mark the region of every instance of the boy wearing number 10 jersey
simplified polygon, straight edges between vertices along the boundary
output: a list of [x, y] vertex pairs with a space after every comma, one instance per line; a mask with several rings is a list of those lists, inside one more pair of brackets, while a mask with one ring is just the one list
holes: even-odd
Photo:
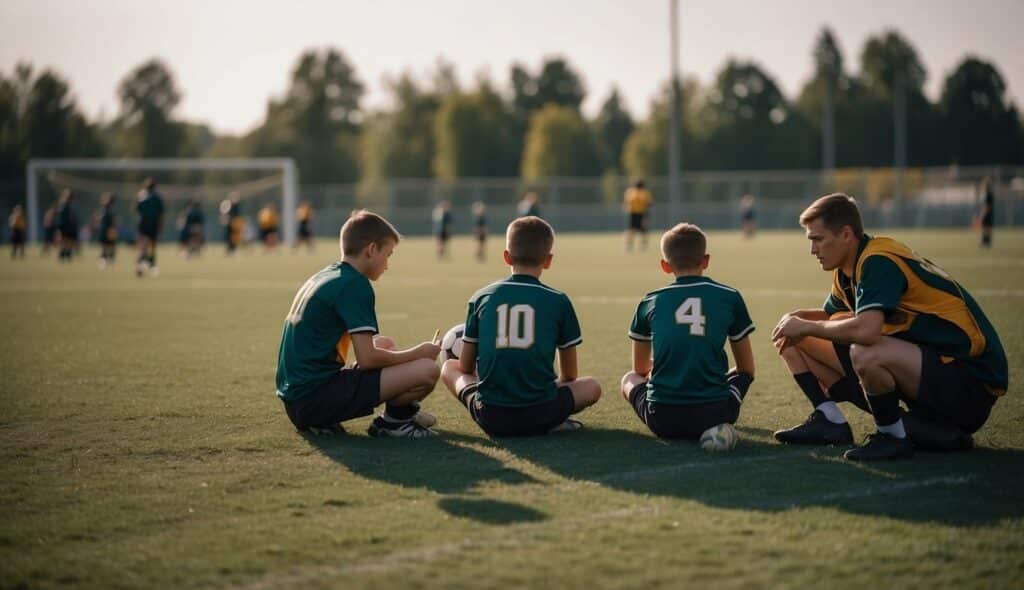
[[[677, 277], [672, 284], [648, 293], [639, 304], [630, 327], [629, 336], [633, 341], [633, 370], [622, 377], [621, 392], [643, 422], [659, 437], [696, 439], [706, 430], [716, 425], [736, 422], [742, 401], [753, 379], [755, 367], [748, 335], [755, 330], [743, 299], [737, 290], [703, 276], [710, 258], [706, 251], [706, 236], [698, 226], [682, 222], [665, 233], [661, 239], [662, 271]], [[729, 371], [724, 345], [727, 338], [737, 366]]]
[[[547, 222], [536, 216], [518, 218], [508, 226], [504, 262], [513, 268], [511, 277], [478, 290], [470, 300], [460, 358], [447, 361], [442, 369], [442, 380], [450, 391], [467, 407], [473, 420], [490, 436], [524, 436], [544, 434], [554, 430], [580, 428], [580, 423], [568, 417], [597, 402], [601, 393], [600, 384], [592, 377], [578, 377], [576, 348], [582, 341], [580, 327], [571, 302], [565, 294], [542, 283], [539, 276], [551, 266], [554, 232]], [[558, 349], [560, 375], [555, 374], [552, 363]]]

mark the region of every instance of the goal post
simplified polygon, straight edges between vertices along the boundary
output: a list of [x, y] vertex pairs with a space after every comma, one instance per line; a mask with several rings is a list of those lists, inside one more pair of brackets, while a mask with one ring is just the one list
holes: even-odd
[[281, 178], [281, 216], [284, 242], [293, 245], [297, 235], [296, 214], [298, 195], [298, 170], [292, 158], [128, 158], [122, 159], [90, 158], [52, 159], [30, 159], [27, 165], [26, 212], [28, 219], [28, 240], [36, 244], [40, 239], [40, 194], [39, 175], [43, 172], [57, 173], [77, 171], [100, 172], [212, 172], [217, 171], [242, 172], [277, 171]]

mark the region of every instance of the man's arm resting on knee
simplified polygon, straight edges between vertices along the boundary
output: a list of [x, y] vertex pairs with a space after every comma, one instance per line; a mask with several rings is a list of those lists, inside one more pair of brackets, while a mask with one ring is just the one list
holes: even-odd
[[810, 336], [848, 344], [872, 345], [878, 342], [882, 336], [882, 330], [884, 323], [884, 315], [882, 311], [877, 309], [863, 311], [855, 316], [843, 319], [811, 321], [795, 317], [786, 318], [777, 328], [773, 336], [773, 340], [784, 338], [798, 339]]
[[405, 363], [422, 358], [436, 358], [440, 350], [439, 346], [431, 342], [424, 342], [410, 349], [396, 351], [379, 348], [375, 345], [372, 334], [368, 332], [351, 334], [352, 345], [356, 359], [362, 369], [378, 369]]

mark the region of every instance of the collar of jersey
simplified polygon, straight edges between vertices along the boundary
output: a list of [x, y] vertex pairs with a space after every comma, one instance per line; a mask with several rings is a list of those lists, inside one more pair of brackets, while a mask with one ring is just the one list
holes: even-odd
[[686, 284], [695, 282], [706, 281], [710, 281], [711, 279], [704, 275], [685, 275], [676, 278], [672, 284]]
[[[855, 283], [857, 279], [856, 274], [857, 264], [860, 258], [872, 237], [868, 233], [863, 233], [862, 237], [858, 246], [857, 253], [854, 264], [853, 276], [851, 280]], [[840, 271], [841, 275], [843, 273]]]
[[513, 274], [506, 280], [511, 282], [524, 283], [540, 285], [541, 281], [536, 277], [526, 274]]

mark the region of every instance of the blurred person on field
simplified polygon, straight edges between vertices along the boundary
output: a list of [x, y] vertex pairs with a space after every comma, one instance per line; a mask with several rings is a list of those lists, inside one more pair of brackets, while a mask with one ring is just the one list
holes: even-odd
[[623, 199], [623, 208], [627, 215], [627, 228], [625, 234], [625, 250], [630, 253], [633, 249], [633, 243], [636, 236], [640, 236], [642, 250], [647, 250], [647, 219], [649, 211], [653, 203], [653, 198], [650, 192], [646, 187], [643, 179], [638, 179], [633, 186], [625, 191]]

